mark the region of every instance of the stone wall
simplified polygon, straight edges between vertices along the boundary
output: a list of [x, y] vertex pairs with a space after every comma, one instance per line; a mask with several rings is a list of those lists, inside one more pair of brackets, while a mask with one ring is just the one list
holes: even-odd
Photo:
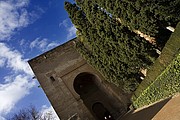
[[125, 94], [122, 93], [122, 91], [118, 91], [119, 89], [112, 85], [111, 85], [105, 81], [102, 75], [88, 64], [87, 63], [79, 54], [74, 47], [75, 47], [75, 43], [73, 40], [60, 46], [56, 47], [56, 48], [45, 53], [29, 61], [29, 63], [34, 72], [34, 73], [43, 89], [46, 95], [50, 101], [56, 112], [61, 119], [62, 120], [66, 120], [71, 117], [77, 115], [75, 116], [79, 116], [80, 119], [85, 120], [94, 120], [95, 118], [92, 114], [87, 108], [84, 104], [82, 99], [81, 99], [79, 94], [76, 93], [73, 86], [74, 80], [78, 74], [85, 72], [88, 73], [95, 75], [98, 79], [97, 80], [98, 86], [106, 92], [111, 100], [117, 105], [117, 108], [121, 108], [123, 110], [122, 111], [126, 112], [127, 106], [129, 102], [129, 101]]

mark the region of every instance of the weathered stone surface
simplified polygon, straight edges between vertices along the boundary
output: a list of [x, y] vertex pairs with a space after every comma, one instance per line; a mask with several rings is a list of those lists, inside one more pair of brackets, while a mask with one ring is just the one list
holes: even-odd
[[[125, 94], [120, 90], [114, 86], [106, 82], [102, 75], [92, 67], [88, 64], [86, 62], [79, 54], [74, 47], [76, 42], [71, 41], [66, 43], [35, 58], [29, 61], [29, 63], [35, 74], [38, 80], [47, 96], [61, 120], [65, 120], [77, 118], [83, 120], [93, 120], [97, 119], [96, 115], [93, 113], [92, 106], [95, 102], [101, 102], [114, 116], [116, 118], [125, 112], [127, 107], [128, 102], [129, 102]], [[93, 76], [93, 81], [95, 81], [94, 85], [99, 88], [95, 92], [90, 94], [90, 96], [86, 98], [82, 98], [75, 90], [74, 85], [74, 81], [80, 73], [86, 73]]]

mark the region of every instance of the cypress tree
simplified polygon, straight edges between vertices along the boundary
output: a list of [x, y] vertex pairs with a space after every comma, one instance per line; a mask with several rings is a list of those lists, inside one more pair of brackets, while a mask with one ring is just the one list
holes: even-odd
[[[120, 50], [126, 51], [126, 56], [128, 57], [128, 55], [137, 57], [136, 59], [139, 59], [136, 53], [143, 56], [148, 53], [146, 53], [148, 49], [152, 49], [152, 47], [146, 42], [142, 41], [140, 37], [139, 37], [135, 34], [127, 29], [127, 27], [123, 27], [121, 24], [116, 22], [107, 12], [103, 10], [96, 4], [94, 4], [88, 0], [84, 0], [83, 2], [77, 2], [78, 4], [87, 16], [87, 18], [91, 23], [94, 28], [98, 31], [99, 37], [100, 35], [102, 39], [110, 44], [112, 44], [112, 46], [117, 47], [118, 44], [116, 43], [120, 43], [122, 47], [122, 49], [120, 46], [119, 49]], [[131, 61], [127, 61], [128, 64]], [[140, 65], [142, 64], [140, 63], [136, 63]], [[122, 46], [126, 46], [126, 48], [125, 48]], [[128, 58], [128, 59], [132, 58], [133, 57]], [[137, 60], [140, 61], [142, 60]], [[146, 45], [146, 49], [145, 47]], [[132, 47], [129, 47], [130, 46]]]
[[103, 10], [98, 6], [89, 1], [77, 2], [79, 6], [73, 5], [69, 3], [65, 3], [65, 7], [72, 21], [77, 28], [79, 33], [78, 38], [81, 39], [79, 43], [77, 43], [77, 48], [81, 54], [85, 57], [85, 59], [97, 69], [111, 82], [119, 86], [123, 86], [125, 90], [133, 91], [138, 84], [136, 77], [141, 67], [145, 67], [149, 64], [148, 51], [152, 50], [152, 48], [146, 41], [142, 42], [141, 38], [137, 36], [133, 32], [129, 31], [127, 27], [123, 27], [120, 23], [113, 19], [110, 14]]
[[[144, 9], [148, 9], [148, 11], [152, 12], [150, 13], [154, 15], [154, 19], [157, 19], [160, 23], [161, 24], [165, 26], [172, 25], [170, 26], [176, 27], [173, 25], [176, 25], [180, 20], [180, 1], [178, 0], [136, 0], [142, 5], [146, 8], [143, 8]], [[142, 6], [141, 7], [142, 10]]]
[[[107, 10], [107, 12], [111, 13], [113, 17], [118, 18], [119, 18], [121, 22], [124, 26], [129, 27], [130, 30], [138, 30], [147, 35], [149, 35], [158, 39], [161, 39], [161, 37], [167, 36], [163, 39], [168, 39], [170, 35], [167, 30], [165, 30], [168, 25], [169, 27], [169, 25], [174, 27], [180, 19], [180, 1], [178, 0], [109, 0], [105, 1], [101, 0], [91, 0], [91, 2], [92, 2]], [[162, 34], [162, 33], [166, 33], [167, 34]]]

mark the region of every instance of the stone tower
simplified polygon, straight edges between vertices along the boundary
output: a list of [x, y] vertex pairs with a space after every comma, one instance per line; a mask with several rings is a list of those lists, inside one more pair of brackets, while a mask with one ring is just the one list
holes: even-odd
[[100, 120], [106, 117], [111, 117], [116, 119], [120, 116], [126, 112], [127, 106], [129, 102], [126, 95], [118, 88], [106, 82], [102, 75], [85, 61], [75, 49], [75, 39], [74, 39], [47, 52], [29, 61], [29, 63], [33, 71], [41, 86], [53, 107], [61, 120]]

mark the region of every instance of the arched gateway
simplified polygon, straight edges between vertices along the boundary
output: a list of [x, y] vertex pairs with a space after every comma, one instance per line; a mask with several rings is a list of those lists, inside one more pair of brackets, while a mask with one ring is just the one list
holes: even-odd
[[[98, 79], [95, 75], [88, 73], [81, 73], [75, 78], [74, 83], [74, 87], [75, 91], [79, 94], [81, 99], [82, 99], [84, 104], [92, 114], [95, 118], [102, 120], [104, 119], [111, 118], [113, 120], [113, 116], [111, 112], [111, 111], [114, 112], [113, 107], [115, 110], [116, 106], [112, 103], [114, 102], [110, 99], [105, 91], [102, 87], [99, 80]], [[118, 115], [118, 110], [117, 113]]]
[[75, 44], [74, 40], [57, 47], [56, 48], [45, 53], [29, 61], [29, 63], [35, 74], [44, 91], [61, 120], [72, 120], [76, 119], [81, 120], [112, 120], [116, 119], [120, 116], [126, 112], [127, 106], [129, 102], [127, 96], [118, 88], [106, 82], [102, 75], [87, 63], [79, 54], [74, 48]]

